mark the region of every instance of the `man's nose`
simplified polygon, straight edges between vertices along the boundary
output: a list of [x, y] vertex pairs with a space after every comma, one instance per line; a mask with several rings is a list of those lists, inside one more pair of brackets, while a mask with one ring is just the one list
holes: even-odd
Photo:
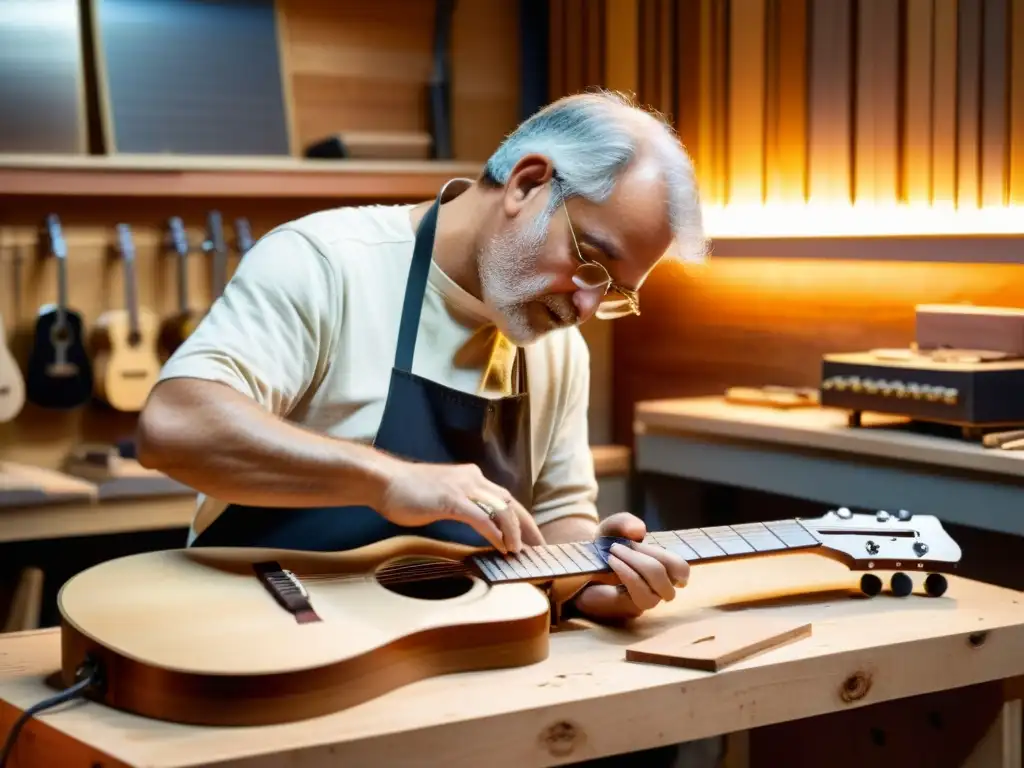
[[578, 313], [579, 322], [582, 323], [591, 318], [595, 313], [599, 305], [603, 292], [598, 290], [588, 289], [577, 289], [573, 295], [573, 301]]

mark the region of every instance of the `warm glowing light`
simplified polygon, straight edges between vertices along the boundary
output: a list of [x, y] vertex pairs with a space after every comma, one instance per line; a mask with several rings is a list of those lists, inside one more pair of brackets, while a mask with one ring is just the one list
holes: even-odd
[[1024, 206], [976, 208], [958, 208], [951, 204], [904, 204], [882, 205], [866, 203], [852, 205], [811, 203], [805, 205], [777, 203], [760, 205], [703, 206], [705, 231], [709, 239], [853, 237], [879, 237], [937, 235], [1005, 235], [1024, 234]]

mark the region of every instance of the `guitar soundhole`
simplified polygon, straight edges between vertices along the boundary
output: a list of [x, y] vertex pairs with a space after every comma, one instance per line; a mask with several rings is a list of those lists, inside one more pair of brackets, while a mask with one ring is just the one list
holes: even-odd
[[390, 562], [376, 572], [376, 578], [379, 583], [391, 592], [410, 598], [422, 600], [445, 600], [457, 598], [468, 593], [474, 587], [474, 582], [458, 563], [442, 559], [410, 558]]

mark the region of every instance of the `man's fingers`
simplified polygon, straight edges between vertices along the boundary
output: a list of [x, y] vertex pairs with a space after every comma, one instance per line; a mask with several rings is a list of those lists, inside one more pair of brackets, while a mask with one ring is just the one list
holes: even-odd
[[510, 500], [510, 505], [516, 514], [520, 525], [521, 539], [523, 544], [533, 546], [542, 545], [546, 543], [543, 535], [533, 516], [517, 501], [514, 498]]
[[639, 608], [644, 611], [652, 609], [659, 603], [661, 598], [655, 593], [644, 579], [631, 567], [615, 555], [609, 555], [608, 564], [619, 577], [633, 603]]
[[520, 520], [516, 510], [500, 495], [501, 490], [495, 491], [488, 487], [474, 489], [470, 495], [473, 500], [481, 502], [494, 512], [493, 520], [502, 532], [504, 544], [507, 551], [512, 552], [520, 552], [522, 545], [522, 536]]
[[484, 510], [471, 499], [467, 498], [462, 500], [458, 500], [454, 505], [455, 518], [473, 527], [479, 534], [485, 538], [497, 549], [503, 553], [509, 551], [504, 530], [499, 526], [500, 512], [493, 521]]
[[675, 589], [664, 566], [659, 560], [644, 553], [619, 544], [614, 544], [610, 549], [610, 553], [622, 561], [641, 577], [653, 592], [666, 601], [671, 600], [675, 597]]
[[638, 552], [646, 554], [659, 561], [666, 571], [671, 582], [677, 587], [684, 587], [688, 582], [690, 570], [689, 564], [681, 555], [664, 547], [635, 542], [631, 547]]

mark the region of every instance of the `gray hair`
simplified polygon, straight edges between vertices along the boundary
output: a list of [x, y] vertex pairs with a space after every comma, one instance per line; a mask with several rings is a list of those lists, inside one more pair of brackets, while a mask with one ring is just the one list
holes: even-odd
[[522, 157], [534, 153], [550, 158], [556, 170], [558, 180], [544, 219], [566, 198], [577, 196], [599, 204], [609, 197], [619, 179], [636, 157], [645, 136], [657, 159], [666, 186], [668, 214], [677, 245], [675, 257], [682, 261], [703, 261], [707, 253], [699, 195], [692, 163], [673, 128], [659, 113], [641, 108], [625, 95], [603, 89], [560, 98], [532, 115], [507, 136], [485, 165], [481, 181], [494, 186], [503, 186]]

